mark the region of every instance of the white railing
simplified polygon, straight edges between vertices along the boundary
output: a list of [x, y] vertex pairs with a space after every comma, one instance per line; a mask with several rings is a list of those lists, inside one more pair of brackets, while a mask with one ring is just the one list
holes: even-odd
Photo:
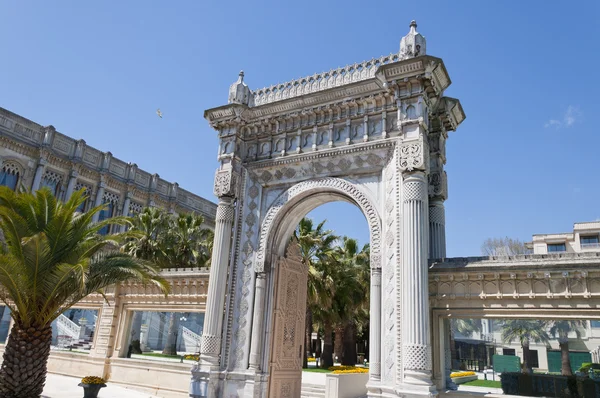
[[581, 243], [580, 245], [582, 249], [589, 249], [596, 248], [600, 248], [600, 243], [596, 242], [592, 243]]
[[80, 335], [80, 326], [79, 326], [64, 315], [62, 313], [57, 319], [57, 327], [59, 335], [67, 335], [74, 339], [78, 339]]

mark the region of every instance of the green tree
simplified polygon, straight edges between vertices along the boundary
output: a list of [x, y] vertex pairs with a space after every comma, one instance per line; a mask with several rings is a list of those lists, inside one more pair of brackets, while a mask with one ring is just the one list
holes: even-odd
[[136, 259], [125, 253], [106, 251], [117, 241], [115, 236], [103, 236], [96, 233], [108, 224], [120, 224], [124, 219], [110, 219], [95, 223], [92, 216], [102, 210], [102, 206], [96, 207], [85, 213], [78, 213], [77, 208], [84, 201], [83, 192], [76, 192], [66, 203], [58, 202], [49, 189], [41, 189], [34, 193], [16, 193], [5, 187], [0, 187], [0, 227], [4, 234], [5, 242], [0, 249], [0, 298], [10, 310], [14, 323], [6, 346], [0, 371], [0, 396], [7, 398], [31, 398], [40, 396], [45, 382], [52, 335], [51, 322], [61, 314], [88, 295], [120, 282], [130, 280], [157, 284], [166, 294], [169, 284], [158, 275], [158, 269], [150, 263]]
[[572, 371], [569, 353], [569, 344], [568, 337], [569, 333], [574, 332], [577, 338], [581, 338], [581, 330], [585, 328], [587, 321], [579, 320], [556, 320], [550, 322], [550, 334], [554, 337], [558, 338], [559, 345], [561, 352], [561, 374], [567, 376], [572, 376]]
[[153, 207], [148, 207], [129, 219], [130, 227], [126, 235], [128, 239], [123, 247], [123, 251], [137, 258], [152, 261], [159, 264], [165, 258], [163, 237], [168, 227], [168, 216], [162, 209]]
[[530, 357], [530, 342], [548, 344], [549, 342], [549, 336], [547, 332], [547, 322], [536, 320], [520, 320], [507, 320], [502, 323], [502, 339], [504, 343], [509, 343], [515, 340], [519, 341], [523, 350], [523, 371], [526, 373], [533, 373]]
[[370, 269], [369, 256], [370, 250], [367, 244], [359, 251], [358, 241], [345, 236], [336, 251], [335, 274], [336, 290], [334, 296], [334, 308], [335, 314], [333, 318], [338, 320], [338, 328], [336, 328], [336, 339], [341, 341], [341, 351], [336, 353], [341, 356], [341, 365], [355, 365], [357, 357], [356, 348], [357, 331], [359, 322], [366, 322], [368, 318]]
[[[308, 267], [307, 297], [307, 305], [305, 327], [305, 346], [303, 362], [303, 367], [307, 368], [307, 358], [310, 353], [311, 338], [314, 325], [314, 317], [315, 311], [319, 315], [323, 312], [323, 308], [327, 309], [331, 307], [334, 288], [334, 282], [328, 267], [334, 251], [334, 245], [338, 238], [329, 230], [325, 229], [325, 220], [315, 227], [312, 219], [304, 217], [300, 222], [293, 235], [292, 239], [298, 242], [303, 263]], [[324, 361], [333, 363], [333, 359]], [[328, 355], [332, 357], [332, 351]]]
[[[195, 214], [179, 214], [181, 215], [169, 217], [168, 227], [164, 236], [163, 249], [165, 256], [163, 266], [168, 267], [179, 267], [188, 268], [208, 265], [210, 260], [211, 253], [207, 251], [206, 247], [213, 246], [206, 240], [213, 237], [211, 231], [203, 226], [204, 220], [202, 216]], [[179, 327], [179, 316], [176, 312], [171, 312], [169, 320], [167, 339], [162, 353], [166, 355], [177, 355], [177, 339]]]

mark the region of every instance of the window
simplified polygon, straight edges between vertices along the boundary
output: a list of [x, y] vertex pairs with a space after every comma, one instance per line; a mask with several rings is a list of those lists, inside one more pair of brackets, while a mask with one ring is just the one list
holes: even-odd
[[[113, 202], [108, 202], [107, 204], [106, 202], [106, 206], [100, 213], [98, 219], [98, 221], [102, 221], [106, 219], [111, 218], [113, 215], [114, 210], [115, 206], [114, 206]], [[105, 235], [109, 233], [110, 227], [108, 224], [101, 229], [98, 233], [102, 235]]]
[[503, 355], [507, 355], [514, 356], [516, 355], [516, 351], [517, 350], [513, 349], [504, 348], [503, 351]]
[[539, 368], [538, 350], [530, 350], [530, 355], [531, 367], [534, 368]]
[[4, 165], [0, 171], [0, 185], [5, 186], [13, 190], [16, 189], [19, 177], [19, 169], [13, 164], [8, 163]]
[[5, 344], [7, 338], [9, 334], [10, 320], [11, 320], [10, 313], [10, 309], [5, 306], [0, 306], [0, 344]]
[[587, 236], [581, 236], [580, 239], [580, 244], [582, 248], [591, 247], [599, 247], [599, 236], [597, 235], [589, 235]]
[[40, 188], [46, 187], [49, 188], [53, 195], [58, 196], [59, 192], [60, 185], [62, 178], [62, 176], [50, 170], [45, 170], [44, 174], [40, 184]]
[[51, 323], [52, 335], [51, 350], [65, 350], [79, 352], [88, 352], [92, 349], [98, 314], [97, 310], [71, 308], [62, 314]]
[[83, 190], [83, 193], [85, 200], [78, 206], [77, 211], [81, 213], [85, 212], [87, 210], [90, 196], [91, 196], [91, 187], [82, 183], [78, 182], [75, 187], [74, 191], [78, 191]]
[[565, 243], [559, 243], [557, 244], [547, 244], [548, 253], [555, 252], [566, 252], [566, 247]]
[[600, 321], [596, 320], [592, 320], [591, 323], [591, 327], [594, 328], [600, 328]]

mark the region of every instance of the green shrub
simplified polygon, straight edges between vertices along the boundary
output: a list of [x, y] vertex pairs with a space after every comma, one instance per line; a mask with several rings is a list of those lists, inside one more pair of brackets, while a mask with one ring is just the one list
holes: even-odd
[[588, 371], [592, 369], [595, 370], [600, 370], [600, 364], [596, 363], [583, 362], [579, 370], [581, 372], [587, 373]]

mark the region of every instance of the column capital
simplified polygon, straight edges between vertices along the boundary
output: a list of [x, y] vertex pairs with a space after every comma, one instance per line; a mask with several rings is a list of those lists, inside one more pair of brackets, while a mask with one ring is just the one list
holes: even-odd
[[218, 198], [225, 197], [236, 197], [237, 193], [238, 183], [240, 179], [238, 173], [233, 170], [233, 167], [230, 166], [225, 168], [217, 170], [215, 174], [214, 189], [214, 193]]
[[399, 144], [399, 151], [398, 166], [402, 172], [427, 171], [429, 159], [429, 151], [427, 143], [421, 134], [420, 138], [405, 141]]

